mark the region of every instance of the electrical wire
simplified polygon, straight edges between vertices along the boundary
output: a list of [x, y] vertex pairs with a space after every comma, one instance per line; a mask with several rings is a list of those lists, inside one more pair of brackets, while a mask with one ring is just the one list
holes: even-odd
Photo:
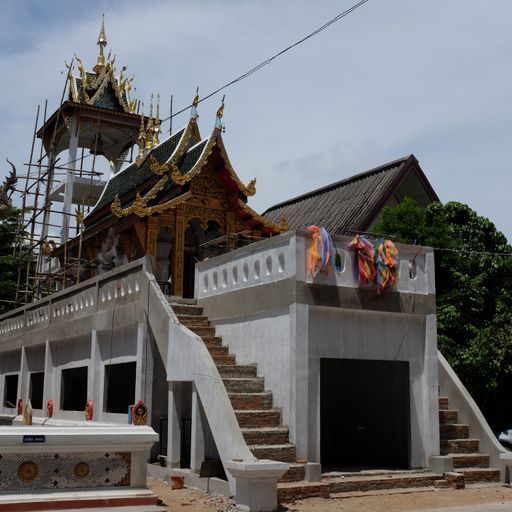
[[[247, 78], [269, 64], [282, 55], [320, 33], [332, 25], [350, 14], [370, 0], [361, 0], [340, 13], [310, 33], [255, 66], [236, 78], [219, 87], [205, 96], [199, 99], [199, 103], [203, 102], [229, 87]], [[191, 103], [161, 121], [161, 125], [191, 108], [194, 105]], [[73, 161], [70, 161], [62, 165], [66, 166], [76, 162], [81, 159], [78, 158]], [[84, 159], [89, 157], [92, 155], [86, 155]], [[108, 149], [109, 145], [103, 149]]]

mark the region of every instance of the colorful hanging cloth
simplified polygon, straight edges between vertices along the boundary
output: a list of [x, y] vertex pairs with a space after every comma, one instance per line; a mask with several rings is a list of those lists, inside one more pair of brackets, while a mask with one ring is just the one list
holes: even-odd
[[318, 273], [328, 274], [329, 270], [329, 263], [333, 249], [332, 239], [327, 231], [322, 227], [312, 225], [306, 228], [312, 235], [312, 241], [307, 261], [308, 267], [308, 272], [314, 279]]
[[360, 283], [367, 284], [374, 282], [376, 276], [376, 272], [374, 262], [374, 248], [372, 243], [363, 236], [357, 234], [353, 241], [348, 245], [349, 249], [355, 250], [355, 274], [356, 278]]
[[375, 251], [376, 281], [378, 285], [377, 293], [379, 294], [383, 293], [386, 289], [395, 285], [398, 280], [398, 268], [397, 259], [398, 251], [394, 244], [391, 240], [387, 240], [381, 239]]

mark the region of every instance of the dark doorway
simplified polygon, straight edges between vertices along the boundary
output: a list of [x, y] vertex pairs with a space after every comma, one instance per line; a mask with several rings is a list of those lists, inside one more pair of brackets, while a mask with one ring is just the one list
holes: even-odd
[[373, 468], [409, 468], [410, 427], [409, 386], [409, 362], [342, 359], [321, 359], [321, 461], [323, 470], [357, 470]]
[[87, 399], [88, 367], [78, 367], [62, 370], [61, 397], [62, 404], [61, 405], [62, 410], [81, 411], [85, 410]]
[[11, 408], [16, 408], [17, 400], [18, 376], [17, 374], [13, 375], [6, 375], [4, 383], [4, 407]]
[[134, 404], [135, 400], [136, 363], [137, 362], [129, 362], [119, 364], [105, 365], [105, 391], [106, 395], [105, 406], [105, 412], [114, 413], [128, 413], [128, 407]]
[[189, 225], [185, 232], [184, 255], [183, 286], [183, 297], [188, 298], [193, 298], [194, 294], [195, 266], [196, 262], [201, 261], [200, 244], [204, 243], [205, 239], [205, 235], [201, 226], [201, 222], [199, 218], [194, 218], [189, 221]]
[[31, 404], [33, 409], [42, 409], [43, 401], [44, 376], [44, 372], [31, 372], [30, 375], [30, 395]]

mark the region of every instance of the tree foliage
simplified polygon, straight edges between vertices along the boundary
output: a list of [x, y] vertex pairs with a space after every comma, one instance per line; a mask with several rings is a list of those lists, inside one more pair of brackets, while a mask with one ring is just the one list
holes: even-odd
[[[25, 251], [18, 251], [14, 254], [14, 246], [18, 229], [18, 225], [21, 212], [17, 209], [10, 209], [0, 220], [0, 315], [16, 307], [16, 294], [19, 276], [20, 282], [23, 286], [26, 273], [27, 257]], [[17, 275], [20, 271], [20, 276]]]
[[375, 227], [375, 231], [391, 236], [397, 241], [432, 246], [435, 252], [438, 336], [438, 346], [478, 402], [482, 404], [488, 391], [496, 388], [498, 375], [512, 372], [512, 257], [498, 254], [511, 254], [512, 250], [505, 236], [486, 218], [480, 216], [467, 205], [455, 202], [445, 203], [436, 202], [423, 209], [413, 200], [407, 198], [396, 207], [385, 209], [380, 223]]

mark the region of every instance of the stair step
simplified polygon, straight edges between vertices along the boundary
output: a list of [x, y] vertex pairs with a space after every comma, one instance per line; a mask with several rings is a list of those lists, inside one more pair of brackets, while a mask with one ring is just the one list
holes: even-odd
[[489, 455], [485, 454], [473, 453], [466, 454], [453, 454], [453, 468], [489, 468]]
[[329, 498], [329, 483], [313, 482], [307, 482], [293, 483], [285, 482], [283, 483], [278, 483], [278, 503], [291, 503], [297, 500], [299, 500], [316, 497]]
[[218, 337], [202, 337], [203, 341], [207, 347], [217, 347], [222, 346], [222, 338]]
[[236, 364], [236, 360], [234, 355], [233, 354], [225, 353], [213, 353], [210, 351], [212, 358], [216, 365], [228, 366], [229, 365], [235, 366]]
[[281, 423], [281, 415], [279, 411], [274, 409], [268, 410], [235, 410], [235, 414], [237, 418], [240, 427], [243, 428], [272, 427], [278, 427]]
[[299, 482], [305, 479], [305, 465], [300, 463], [290, 463], [289, 469], [281, 478], [278, 482]]
[[440, 439], [467, 439], [469, 436], [469, 426], [465, 424], [444, 424], [440, 426]]
[[439, 397], [439, 409], [444, 410], [450, 409], [449, 408], [449, 401], [448, 397]]
[[465, 468], [458, 471], [464, 474], [466, 484], [483, 483], [500, 482], [500, 470], [495, 468]]
[[439, 410], [439, 420], [440, 424], [457, 424], [458, 418], [458, 411], [456, 410], [451, 410], [445, 409], [443, 410]]
[[256, 428], [242, 428], [242, 433], [245, 440], [248, 445], [274, 445], [287, 444], [289, 443], [288, 428], [284, 427], [260, 427]]
[[479, 439], [441, 439], [441, 455], [453, 454], [468, 453], [477, 453], [479, 449]]
[[188, 327], [191, 330], [195, 333], [202, 338], [205, 337], [215, 337], [215, 327], [208, 326], [198, 326], [192, 325]]
[[193, 327], [210, 327], [210, 323], [207, 317], [199, 315], [185, 315], [179, 314], [177, 316], [181, 324], [182, 324], [190, 328]]
[[182, 315], [196, 315], [200, 316], [203, 312], [203, 308], [198, 306], [178, 304], [174, 303], [169, 303], [174, 312], [177, 316]]
[[211, 345], [207, 344], [206, 346], [212, 357], [215, 355], [227, 355], [228, 353], [228, 348], [227, 346], [217, 345]]
[[364, 492], [375, 490], [384, 490], [402, 488], [413, 488], [434, 486], [434, 482], [442, 477], [440, 475], [428, 472], [422, 472], [418, 473], [395, 473], [376, 475], [368, 475], [348, 476], [329, 479], [330, 489], [330, 493], [349, 492], [357, 491]]
[[272, 393], [268, 391], [260, 393], [227, 393], [235, 410], [264, 410], [272, 408]]
[[296, 450], [295, 445], [288, 443], [285, 444], [269, 445], [250, 445], [249, 447], [254, 456], [259, 459], [269, 459], [284, 462], [296, 462]]
[[250, 378], [222, 378], [227, 392], [230, 393], [258, 393], [264, 391], [264, 379], [260, 377], [254, 377]]
[[222, 365], [218, 365], [217, 368], [222, 378], [223, 377], [240, 377], [238, 378], [247, 377], [257, 377], [257, 365], [252, 364], [250, 365], [228, 365], [226, 366]]

